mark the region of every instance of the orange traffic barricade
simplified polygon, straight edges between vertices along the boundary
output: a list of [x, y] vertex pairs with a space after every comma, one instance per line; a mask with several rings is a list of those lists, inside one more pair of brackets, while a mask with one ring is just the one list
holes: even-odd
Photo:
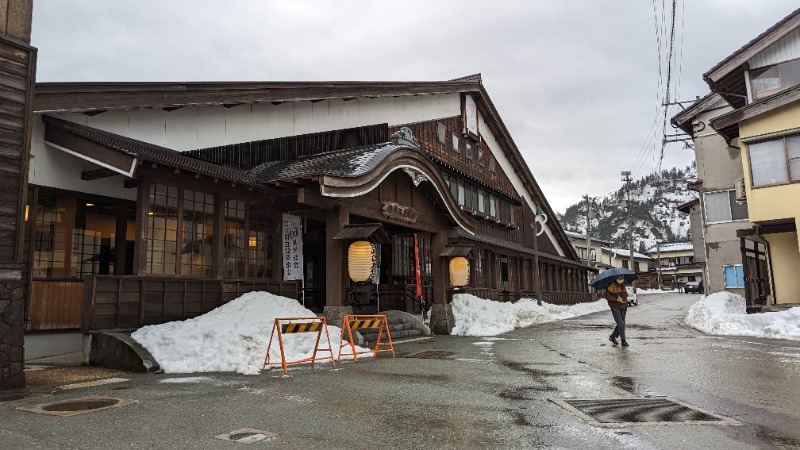
[[[278, 342], [280, 347], [281, 359], [281, 363], [284, 374], [287, 374], [287, 366], [291, 364], [296, 364], [310, 362], [313, 368], [316, 361], [330, 359], [332, 364], [335, 366], [331, 343], [325, 318], [321, 317], [298, 317], [294, 318], [276, 318], [275, 320], [265, 358], [261, 371], [263, 372], [270, 364], [270, 351], [273, 340], [277, 330]], [[283, 342], [283, 334], [306, 333], [313, 333], [317, 333], [314, 351], [311, 357], [287, 362]], [[323, 330], [328, 343], [328, 348], [319, 348], [320, 342]], [[317, 356], [319, 351], [328, 352], [328, 356]]]
[[[354, 314], [344, 316], [339, 346], [339, 356], [336, 362], [340, 361], [342, 356], [353, 356], [354, 361], [358, 361], [357, 355], [362, 354], [371, 353], [376, 357], [379, 352], [391, 352], [393, 358], [395, 357], [395, 353], [392, 342], [387, 319], [385, 315], [360, 315]], [[352, 329], [378, 329], [378, 334], [374, 349], [366, 351], [357, 352], [355, 347]], [[352, 352], [343, 354], [342, 350], [345, 333], [347, 335]], [[380, 342], [384, 332], [388, 342]]]

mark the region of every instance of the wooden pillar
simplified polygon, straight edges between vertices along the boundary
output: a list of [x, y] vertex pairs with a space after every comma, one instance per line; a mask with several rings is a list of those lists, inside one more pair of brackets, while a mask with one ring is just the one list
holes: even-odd
[[333, 209], [326, 212], [326, 306], [341, 306], [346, 304], [346, 288], [349, 284], [347, 268], [347, 254], [345, 242], [333, 239], [349, 222], [349, 213], [346, 207], [338, 206]]
[[147, 246], [146, 242], [147, 236], [147, 225], [150, 195], [150, 182], [145, 178], [139, 178], [137, 185], [136, 220], [136, 229], [134, 249], [134, 265], [133, 272], [140, 277], [146, 274], [147, 262]]
[[224, 261], [223, 260], [225, 241], [224, 229], [225, 213], [225, 206], [224, 199], [220, 193], [214, 194], [214, 201], [215, 205], [213, 221], [213, 229], [214, 237], [212, 245], [212, 265], [211, 276], [214, 278], [222, 278]]
[[[448, 237], [446, 231], [442, 231], [432, 235], [431, 240], [432, 276], [433, 286], [433, 304], [446, 304], [448, 299], [448, 293], [450, 286], [448, 266], [450, 259], [443, 257], [439, 257], [448, 241]], [[476, 266], [475, 261], [470, 261], [471, 271]], [[473, 277], [470, 281], [474, 286], [477, 280]]]
[[[271, 279], [278, 282], [283, 281], [284, 274], [283, 259], [283, 245], [284, 241], [283, 232], [282, 213], [276, 211], [273, 216], [272, 229], [272, 256], [272, 268]], [[250, 221], [250, 214], [248, 209], [247, 217]], [[249, 230], [248, 228], [247, 242], [249, 242]]]
[[125, 274], [126, 248], [127, 223], [128, 207], [126, 203], [122, 202], [117, 207], [115, 234], [115, 249], [114, 274], [119, 275]]

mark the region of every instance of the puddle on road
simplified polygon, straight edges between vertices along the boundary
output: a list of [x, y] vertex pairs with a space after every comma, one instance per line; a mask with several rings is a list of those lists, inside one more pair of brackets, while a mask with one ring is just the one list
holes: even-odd
[[796, 448], [800, 448], [800, 439], [783, 435], [775, 431], [764, 428], [760, 428], [756, 434], [756, 437], [761, 441], [770, 443], [776, 448], [783, 449]]
[[566, 376], [571, 374], [564, 372], [555, 372], [549, 371], [528, 367], [528, 365], [524, 363], [505, 361], [501, 361], [502, 365], [511, 369], [527, 373], [535, 377], [558, 376]]
[[650, 390], [644, 385], [636, 381], [630, 377], [615, 376], [608, 382], [613, 386], [635, 395], [646, 397], [658, 397], [662, 396]]

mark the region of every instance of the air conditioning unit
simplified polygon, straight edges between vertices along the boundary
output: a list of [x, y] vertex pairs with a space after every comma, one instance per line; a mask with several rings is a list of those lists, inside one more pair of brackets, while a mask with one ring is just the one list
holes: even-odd
[[745, 179], [741, 178], [735, 181], [735, 192], [737, 201], [746, 201], [746, 194]]

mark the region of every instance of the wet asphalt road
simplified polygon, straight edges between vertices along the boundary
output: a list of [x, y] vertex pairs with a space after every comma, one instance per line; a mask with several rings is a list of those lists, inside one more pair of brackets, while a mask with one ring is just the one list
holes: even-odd
[[[276, 439], [254, 443], [251, 448], [575, 448], [677, 448], [731, 449], [742, 448], [800, 448], [800, 342], [747, 338], [706, 336], [683, 325], [681, 319], [698, 294], [661, 294], [640, 296], [640, 305], [628, 311], [628, 348], [614, 347], [607, 340], [613, 321], [608, 311], [561, 322], [539, 325], [492, 338], [441, 336], [397, 345], [398, 357], [315, 369], [297, 368], [284, 377], [275, 372], [258, 376], [230, 374], [121, 374], [132, 381], [68, 390], [57, 389], [56, 385], [32, 386], [21, 392], [42, 395], [0, 402], [0, 448], [237, 448], [240, 444], [217, 440], [213, 437], [246, 427], [278, 434]], [[639, 398], [664, 396], [737, 421], [742, 425], [643, 425], [618, 428], [593, 427], [550, 400], [555, 399], [596, 398]], [[70, 417], [56, 417], [15, 410], [20, 406], [77, 398], [86, 395], [104, 395], [132, 399], [139, 403]], [[423, 351], [455, 352], [450, 359], [421, 359], [404, 357]]]

